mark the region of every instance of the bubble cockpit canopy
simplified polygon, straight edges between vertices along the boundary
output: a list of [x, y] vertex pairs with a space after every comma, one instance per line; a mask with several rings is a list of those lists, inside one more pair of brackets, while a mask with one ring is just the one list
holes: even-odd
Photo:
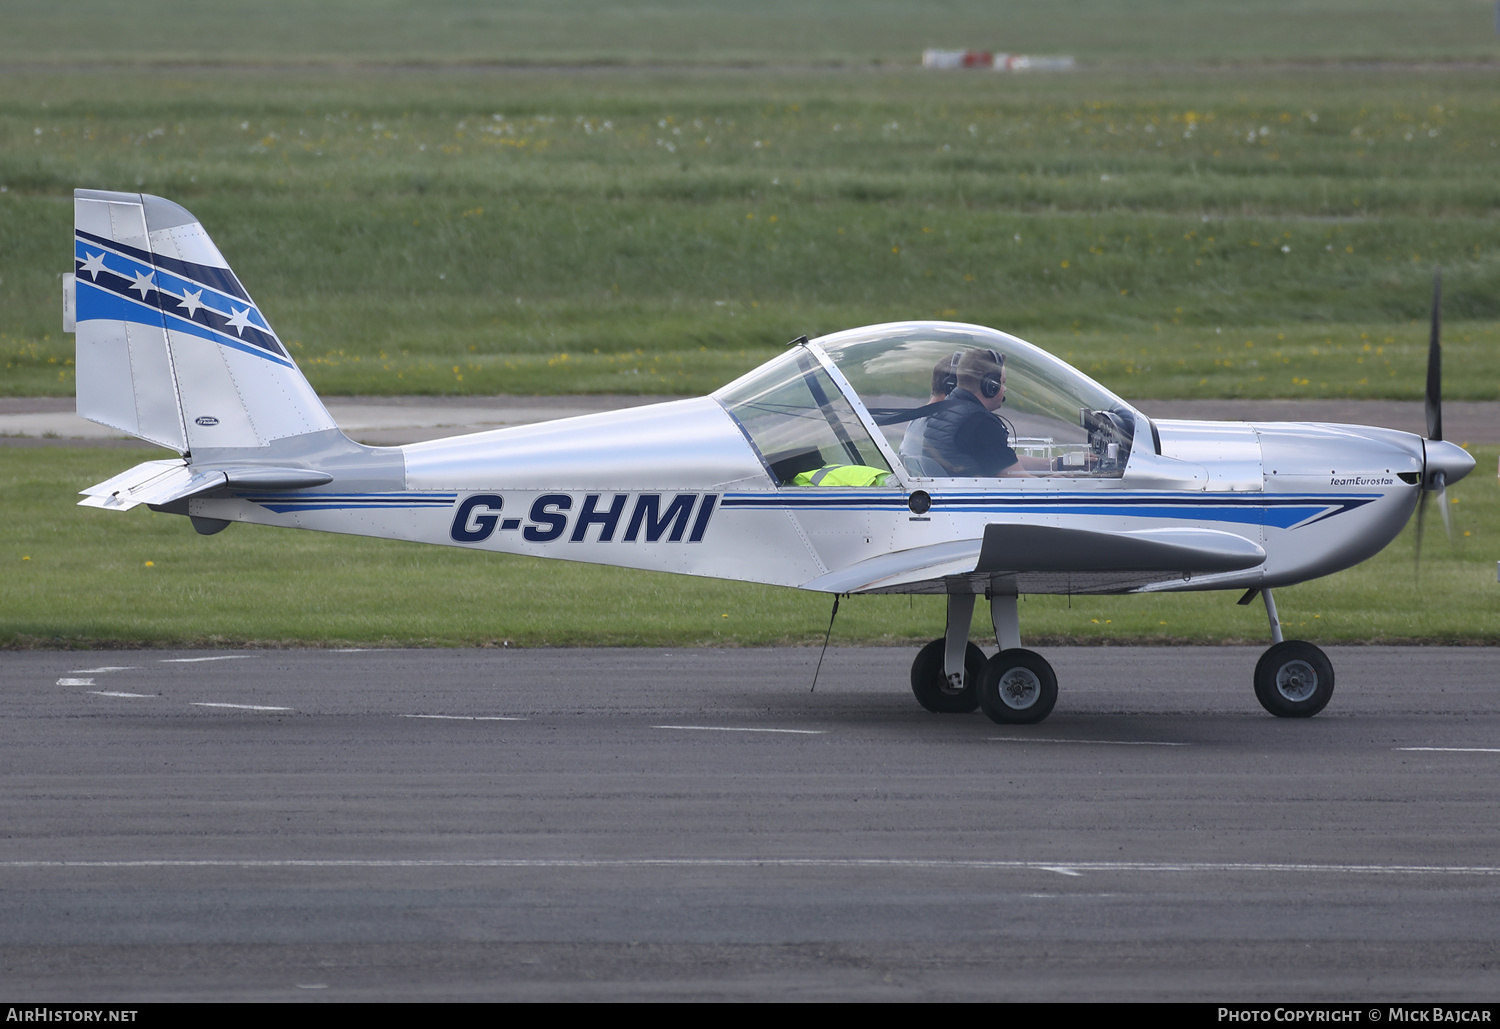
[[[1004, 402], [998, 411], [1020, 463], [1011, 474], [1117, 479], [1123, 472], [1138, 426], [1149, 436], [1149, 422], [1123, 401], [1073, 367], [1030, 344], [993, 329], [950, 323], [909, 322], [874, 326], [835, 333], [797, 347], [713, 394], [746, 432], [779, 485], [899, 486], [887, 455], [895, 457], [907, 479], [956, 477], [929, 445], [924, 449], [925, 422], [935, 403], [956, 386], [957, 365], [966, 351], [987, 349], [1004, 358]], [[884, 448], [875, 443], [871, 430], [881, 435]]]

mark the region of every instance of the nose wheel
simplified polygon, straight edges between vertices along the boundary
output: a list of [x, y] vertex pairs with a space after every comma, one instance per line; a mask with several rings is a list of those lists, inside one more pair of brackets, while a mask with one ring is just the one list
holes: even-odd
[[1257, 699], [1268, 712], [1279, 717], [1294, 718], [1310, 717], [1320, 712], [1330, 700], [1334, 689], [1334, 674], [1332, 666], [1324, 652], [1314, 645], [1303, 641], [1290, 640], [1276, 643], [1264, 653], [1257, 664], [1254, 676], [1254, 686]]

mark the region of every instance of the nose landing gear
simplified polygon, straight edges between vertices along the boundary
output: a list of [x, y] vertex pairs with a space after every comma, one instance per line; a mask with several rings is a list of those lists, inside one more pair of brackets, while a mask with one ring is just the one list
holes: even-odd
[[[1306, 718], [1318, 714], [1330, 701], [1334, 687], [1334, 672], [1330, 661], [1321, 649], [1308, 642], [1283, 639], [1273, 597], [1270, 588], [1262, 591], [1274, 644], [1258, 660], [1254, 675], [1254, 688], [1257, 699], [1270, 714], [1287, 718]], [[1250, 591], [1239, 603], [1246, 604], [1253, 600], [1255, 591]]]
[[1264, 653], [1257, 664], [1254, 677], [1254, 688], [1257, 699], [1268, 712], [1279, 717], [1304, 718], [1314, 716], [1325, 707], [1331, 697], [1334, 686], [1334, 672], [1324, 652], [1308, 642], [1292, 640], [1275, 644]]

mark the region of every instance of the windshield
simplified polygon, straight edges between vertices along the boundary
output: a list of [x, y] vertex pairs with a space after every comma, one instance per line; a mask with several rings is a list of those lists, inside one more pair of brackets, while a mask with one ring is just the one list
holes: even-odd
[[[881, 429], [911, 476], [921, 477], [1009, 475], [1121, 477], [1138, 423], [1148, 423], [1124, 402], [1068, 364], [1017, 338], [981, 326], [917, 322], [880, 325], [828, 335], [813, 342], [829, 355]], [[986, 423], [982, 408], [998, 413], [1013, 451], [1004, 470], [971, 470], [995, 465], [968, 465], [951, 460], [932, 439], [943, 421], [953, 422], [953, 405], [960, 400]], [[958, 378], [966, 373], [970, 389], [944, 404], [959, 388]], [[1006, 440], [997, 433], [987, 437], [989, 446], [1004, 449]]]

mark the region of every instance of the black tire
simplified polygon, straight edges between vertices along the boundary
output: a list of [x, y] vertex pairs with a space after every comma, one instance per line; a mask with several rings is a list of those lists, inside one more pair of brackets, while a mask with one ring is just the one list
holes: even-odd
[[979, 681], [979, 705], [991, 720], [1000, 724], [1033, 724], [1043, 721], [1051, 712], [1057, 699], [1057, 683], [1055, 674], [1049, 663], [1037, 653], [1025, 649], [1014, 648], [1002, 651], [987, 661]]
[[911, 670], [911, 682], [914, 695], [923, 708], [934, 713], [970, 713], [979, 706], [977, 687], [985, 662], [983, 651], [972, 642], [967, 644], [965, 659], [965, 687], [954, 691], [944, 672], [945, 639], [937, 639], [924, 646], [914, 660]]
[[1290, 640], [1273, 645], [1262, 656], [1257, 664], [1254, 676], [1255, 694], [1262, 706], [1273, 715], [1286, 718], [1306, 718], [1318, 714], [1330, 701], [1334, 687], [1334, 674], [1332, 666], [1324, 652], [1314, 645], [1303, 641]]

